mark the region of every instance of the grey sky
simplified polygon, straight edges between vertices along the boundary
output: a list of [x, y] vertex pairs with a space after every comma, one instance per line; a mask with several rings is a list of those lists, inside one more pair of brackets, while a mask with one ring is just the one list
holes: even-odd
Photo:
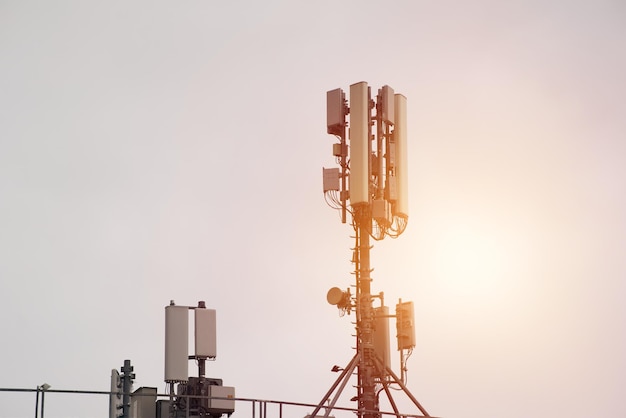
[[[626, 367], [626, 256], [626, 143], [625, 139], [626, 9], [622, 1], [549, 1], [329, 2], [0, 1], [0, 295], [2, 299], [0, 387], [34, 387], [45, 382], [58, 389], [109, 390], [109, 371], [131, 358], [137, 375], [136, 386], [156, 386], [163, 392], [163, 308], [171, 298], [184, 305], [203, 300], [218, 313], [218, 358], [207, 371], [237, 389], [237, 396], [316, 403], [336, 377], [329, 368], [347, 363], [353, 355], [350, 318], [340, 318], [324, 298], [329, 287], [351, 285], [351, 231], [323, 201], [321, 167], [334, 167], [330, 136], [326, 135], [325, 91], [366, 80], [375, 89], [388, 84], [408, 98], [410, 216], [407, 231], [398, 239], [376, 243], [372, 252], [373, 292], [384, 291], [389, 306], [399, 299], [415, 301], [418, 344], [409, 363], [409, 387], [431, 414], [446, 417], [623, 416]], [[101, 416], [108, 410], [105, 398], [78, 398], [72, 414], [65, 409], [66, 396], [46, 396], [46, 417]], [[32, 415], [34, 398], [0, 393], [0, 417]]]

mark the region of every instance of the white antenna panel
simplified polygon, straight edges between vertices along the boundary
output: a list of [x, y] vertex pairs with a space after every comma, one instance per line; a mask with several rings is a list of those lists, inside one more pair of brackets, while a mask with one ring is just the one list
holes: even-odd
[[396, 145], [395, 149], [396, 161], [397, 193], [397, 198], [395, 210], [395, 215], [408, 219], [408, 172], [407, 168], [408, 164], [407, 141], [407, 101], [406, 97], [400, 94], [395, 94], [394, 113], [395, 120], [394, 127], [394, 137]]
[[195, 332], [195, 357], [216, 358], [216, 311], [212, 309], [199, 308], [195, 308], [194, 326]]
[[369, 100], [368, 86], [366, 82], [359, 82], [350, 86], [350, 127], [349, 131], [350, 145], [350, 164], [349, 183], [350, 201], [352, 206], [369, 203], [369, 195], [368, 191], [369, 181]]
[[169, 305], [165, 309], [165, 382], [188, 382], [188, 359], [189, 317], [188, 308], [183, 306]]

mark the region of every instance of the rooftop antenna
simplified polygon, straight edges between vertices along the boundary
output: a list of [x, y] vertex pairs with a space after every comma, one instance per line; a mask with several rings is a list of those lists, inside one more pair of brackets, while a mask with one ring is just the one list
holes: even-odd
[[[165, 307], [165, 382], [169, 384], [169, 418], [191, 418], [211, 416], [211, 418], [218, 418], [225, 414], [229, 416], [235, 411], [235, 388], [223, 386], [222, 379], [206, 377], [206, 360], [215, 360], [217, 355], [216, 344], [216, 311], [212, 309], [207, 309], [205, 301], [199, 301], [197, 306], [186, 306], [176, 305], [172, 299], [169, 305]], [[189, 325], [189, 311], [193, 311], [194, 323], [194, 354], [188, 355]], [[198, 377], [188, 377], [188, 360], [196, 360], [198, 367]]]
[[[350, 85], [350, 104], [341, 88], [327, 92], [327, 132], [336, 136], [338, 143], [333, 144], [333, 153], [340, 168], [323, 168], [323, 189], [326, 202], [332, 207], [340, 211], [342, 223], [346, 223], [348, 213], [355, 232], [355, 244], [352, 261], [355, 266], [354, 274], [356, 278], [355, 295], [335, 287], [328, 291], [327, 301], [338, 308], [342, 314], [356, 312], [356, 353], [345, 368], [333, 367], [333, 371], [342, 372], [310, 416], [315, 417], [323, 407], [327, 418], [355, 370], [357, 375], [356, 396], [351, 400], [358, 401], [358, 418], [380, 418], [379, 394], [384, 391], [396, 416], [401, 416], [390, 390], [391, 385], [397, 384], [426, 418], [430, 416], [405, 385], [406, 360], [415, 346], [415, 339], [412, 302], [399, 302], [396, 306], [396, 314], [390, 316], [382, 292], [376, 295], [371, 294], [370, 239], [381, 240], [388, 236], [395, 238], [404, 233], [408, 220], [406, 98], [386, 85], [379, 89], [374, 101], [371, 97], [371, 89], [365, 81]], [[400, 378], [391, 370], [389, 356], [388, 319], [395, 316], [401, 372]], [[374, 299], [380, 299], [380, 307], [374, 307]], [[347, 120], [348, 114], [350, 119], [349, 130]]]

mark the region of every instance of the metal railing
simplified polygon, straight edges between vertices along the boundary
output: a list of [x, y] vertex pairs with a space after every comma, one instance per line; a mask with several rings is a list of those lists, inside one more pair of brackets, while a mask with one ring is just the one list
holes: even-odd
[[[65, 394], [80, 396], [106, 397], [107, 403], [111, 395], [115, 396], [121, 392], [82, 390], [46, 389], [45, 391], [40, 388], [0, 388], [0, 417], [5, 418], [26, 418], [35, 416], [35, 418], [45, 418], [44, 413], [50, 418], [74, 417], [79, 418], [94, 418], [109, 417], [109, 411], [105, 406], [103, 411], [90, 412], [89, 415], [77, 415], [76, 412], [71, 412], [71, 401], [63, 403], [68, 406], [66, 412], [59, 412], [58, 407], [54, 410], [43, 410], [43, 401], [38, 410], [39, 396], [47, 395], [48, 402], [52, 401], [56, 395]], [[176, 395], [176, 397], [203, 398], [214, 400], [226, 400], [235, 401], [236, 407], [232, 417], [245, 418], [306, 418], [319, 405], [295, 402], [244, 398], [201, 397], [196, 395]], [[359, 413], [358, 409], [334, 406], [330, 412], [325, 406], [320, 411], [317, 416], [321, 417], [327, 414], [332, 417], [353, 417]], [[359, 411], [376, 413], [382, 418], [388, 417], [405, 418], [425, 418], [421, 414], [398, 414], [387, 411]], [[170, 400], [170, 394], [158, 393], [133, 393], [130, 397], [149, 396], [156, 397], [157, 400]], [[36, 395], [30, 401], [24, 396], [15, 396], [19, 394], [24, 395], [32, 394]], [[158, 418], [145, 416], [135, 417], [131, 414], [131, 418]], [[103, 398], [98, 401], [102, 405]], [[12, 410], [9, 406], [13, 406]]]

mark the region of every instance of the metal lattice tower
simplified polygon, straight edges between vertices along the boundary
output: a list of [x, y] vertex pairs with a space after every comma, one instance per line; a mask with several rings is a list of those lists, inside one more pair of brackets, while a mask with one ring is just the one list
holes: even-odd
[[[324, 407], [327, 418], [353, 373], [357, 372], [357, 395], [352, 399], [358, 402], [358, 416], [362, 418], [378, 418], [380, 414], [378, 395], [383, 389], [396, 415], [401, 415], [390, 392], [390, 385], [397, 384], [425, 416], [430, 416], [385, 361], [385, 354], [377, 350], [375, 339], [377, 318], [386, 317], [400, 317], [399, 308], [396, 315], [384, 315], [374, 308], [374, 300], [378, 298], [384, 310], [383, 294], [373, 295], [371, 291], [370, 238], [381, 240], [388, 236], [397, 237], [404, 232], [408, 219], [406, 151], [406, 98], [387, 86], [380, 88], [375, 100], [371, 100], [371, 90], [364, 81], [350, 86], [350, 107], [342, 89], [337, 89], [327, 92], [327, 132], [336, 136], [339, 142], [333, 145], [333, 153], [340, 168], [323, 169], [325, 198], [329, 205], [341, 211], [342, 222], [346, 224], [347, 214], [351, 214], [356, 240], [353, 257], [356, 295], [332, 287], [327, 296], [329, 302], [348, 314], [354, 310], [356, 318], [356, 354], [310, 416], [314, 416]], [[405, 313], [402, 320], [397, 322], [398, 348], [401, 352], [401, 375], [404, 376], [403, 350], [415, 346], [412, 318], [407, 320]], [[346, 120], [350, 114], [350, 125]]]

